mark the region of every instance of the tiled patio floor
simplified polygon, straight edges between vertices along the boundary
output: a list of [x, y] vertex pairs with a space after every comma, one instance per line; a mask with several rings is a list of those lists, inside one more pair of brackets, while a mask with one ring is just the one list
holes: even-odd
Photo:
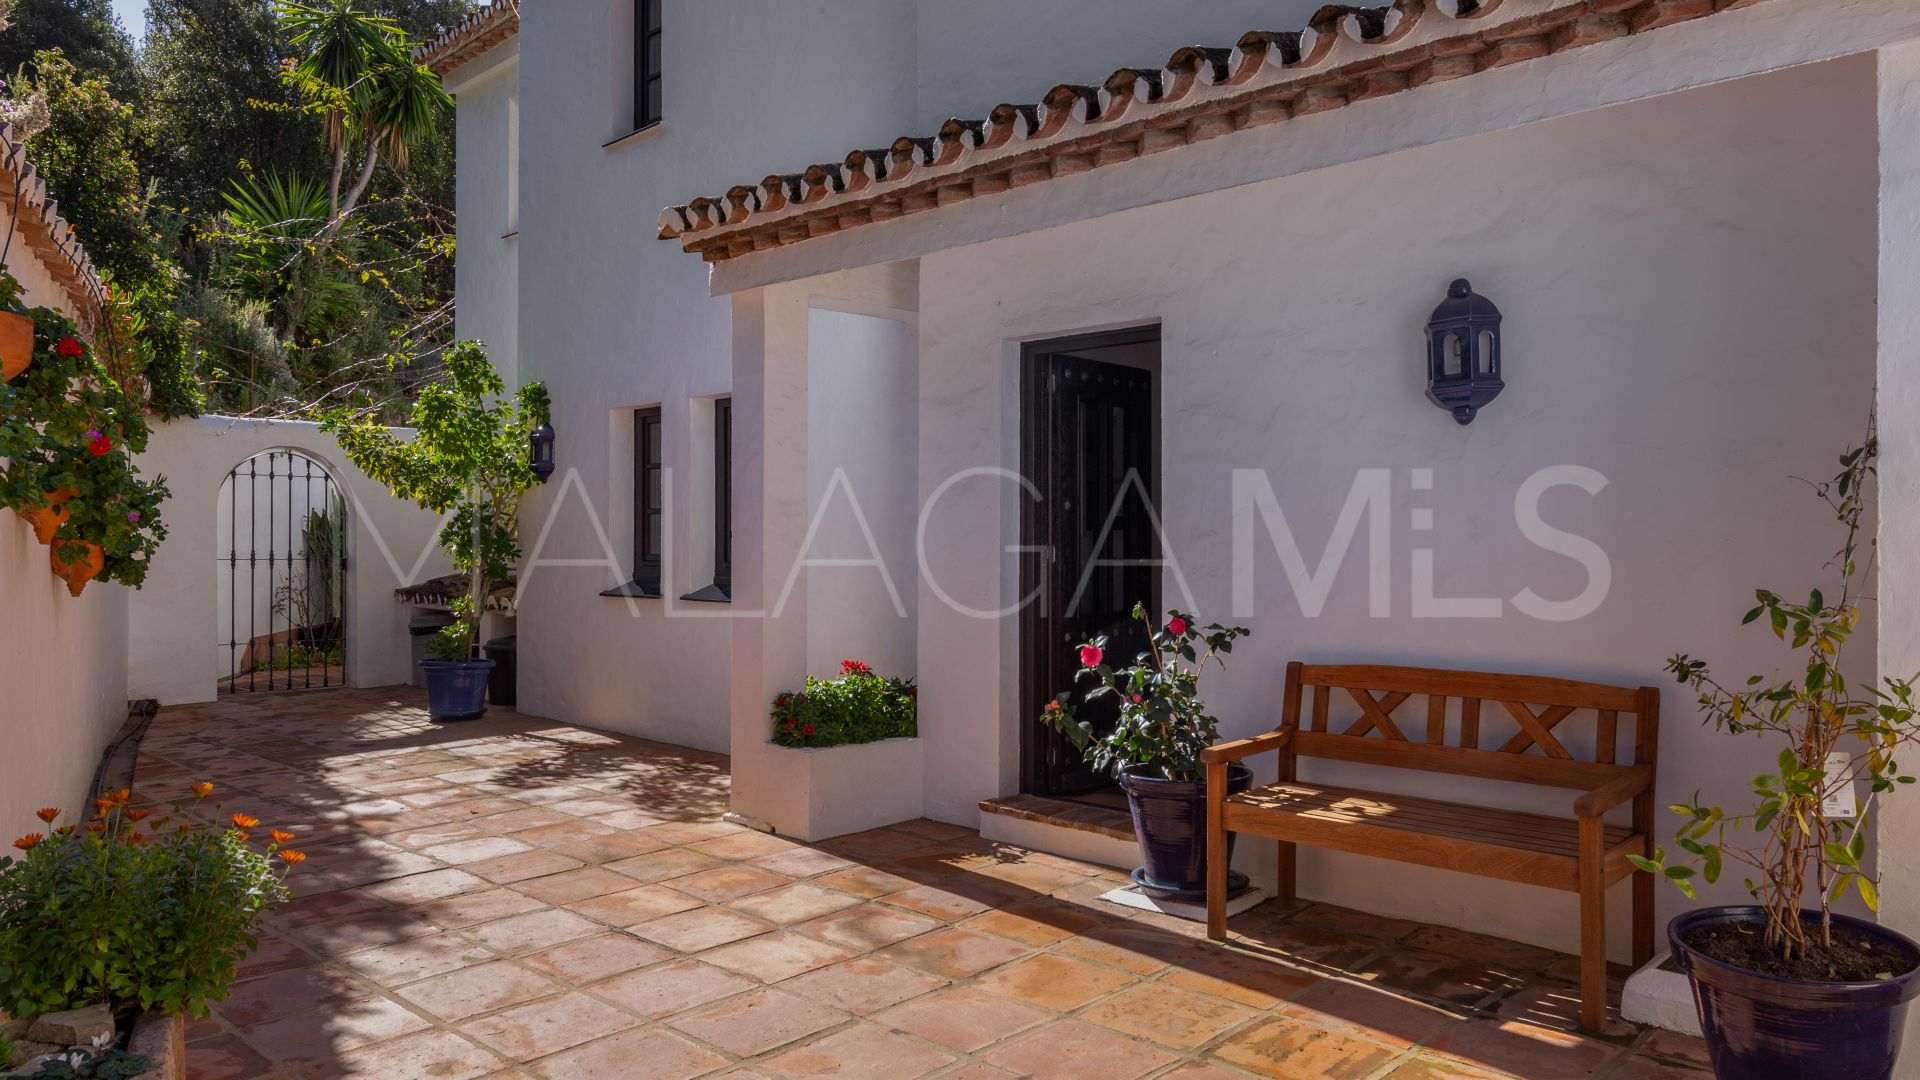
[[229, 998], [189, 1031], [193, 1080], [314, 1077], [683, 1080], [706, 1074], [746, 1080], [908, 1080], [912, 1078], [1086, 1080], [1368, 1077], [1704, 1078], [1699, 1043], [1619, 1024], [1605, 1039], [1571, 1034], [1573, 958], [1501, 941], [1315, 905], [1287, 912], [1268, 904], [1236, 919], [1234, 948], [1209, 945], [1196, 925], [1098, 901], [1122, 876], [1101, 868], [985, 842], [970, 830], [923, 821], [810, 846], [720, 823], [728, 786], [725, 758], [503, 713], [460, 726], [428, 723], [418, 692], [403, 689], [254, 697], [162, 711], [142, 744], [137, 788], [157, 800], [202, 777], [215, 780], [227, 805], [299, 834], [311, 858], [294, 876], [300, 897], [277, 912]]

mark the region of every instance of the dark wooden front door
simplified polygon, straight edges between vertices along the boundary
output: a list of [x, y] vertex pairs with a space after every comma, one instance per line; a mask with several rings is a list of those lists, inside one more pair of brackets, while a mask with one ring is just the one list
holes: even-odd
[[[1126, 664], [1147, 645], [1146, 633], [1130, 615], [1136, 602], [1157, 610], [1160, 557], [1154, 519], [1157, 491], [1153, 380], [1158, 360], [1158, 331], [1152, 329], [1034, 343], [1024, 349], [1022, 377], [1022, 471], [1038, 491], [1023, 504], [1021, 596], [1028, 598], [1022, 613], [1023, 786], [1028, 793], [1071, 796], [1107, 785], [1111, 780], [1090, 770], [1067, 739], [1038, 721], [1043, 708], [1059, 691], [1091, 689], [1074, 685], [1079, 645], [1106, 634], [1109, 665]], [[1080, 715], [1100, 728], [1110, 726], [1117, 710], [1109, 700], [1082, 705]]]

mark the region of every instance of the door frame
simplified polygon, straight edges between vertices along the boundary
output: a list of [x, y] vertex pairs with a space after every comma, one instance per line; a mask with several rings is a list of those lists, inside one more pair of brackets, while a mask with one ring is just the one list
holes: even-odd
[[[1060, 353], [1163, 341], [1161, 324], [1153, 323], [1114, 330], [1064, 335], [1021, 342], [1018, 377], [1019, 472], [1039, 494], [1021, 500], [1018, 597], [1046, 596], [1042, 588], [1049, 568], [1046, 507], [1053, 494], [1044, 489], [1048, 477], [1045, 454], [1048, 410], [1044, 406], [1055, 389], [1043, 385], [1042, 358]], [[1047, 676], [1048, 667], [1039, 650], [1052, 646], [1039, 603], [1022, 602], [1019, 615], [1018, 660], [1018, 775], [1021, 794], [1047, 794], [1039, 744], [1042, 733], [1038, 718], [1040, 710], [1058, 689]], [[1145, 482], [1157, 516], [1161, 498], [1160, 365], [1148, 370], [1150, 381], [1150, 470]], [[1148, 605], [1157, 610], [1162, 585], [1159, 574], [1152, 574]], [[1156, 545], [1155, 558], [1165, 558]]]

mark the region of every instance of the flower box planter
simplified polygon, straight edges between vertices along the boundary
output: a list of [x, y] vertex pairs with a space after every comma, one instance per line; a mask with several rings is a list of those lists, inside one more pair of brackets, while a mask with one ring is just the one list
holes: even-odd
[[35, 324], [29, 316], [14, 312], [0, 312], [0, 381], [8, 381], [23, 373], [31, 364], [33, 358]]
[[812, 842], [916, 819], [924, 815], [923, 744], [918, 738], [897, 738], [868, 743], [822, 748], [787, 748], [768, 742], [758, 749], [751, 783], [742, 783], [736, 765], [735, 810], [771, 825], [777, 833]]

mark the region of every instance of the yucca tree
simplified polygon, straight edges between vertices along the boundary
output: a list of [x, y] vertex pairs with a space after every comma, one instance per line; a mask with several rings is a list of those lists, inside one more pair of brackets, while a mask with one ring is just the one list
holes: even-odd
[[[436, 73], [412, 62], [412, 43], [394, 21], [355, 7], [352, 0], [329, 0], [315, 5], [283, 0], [275, 9], [292, 34], [292, 41], [311, 50], [294, 70], [324, 111], [328, 141], [335, 155], [329, 187], [329, 216], [324, 233], [332, 236], [364, 195], [384, 152], [392, 168], [402, 172], [408, 167], [409, 145], [431, 134], [440, 112], [452, 104]], [[340, 192], [349, 157], [355, 146], [364, 147], [360, 172], [344, 195]]]

